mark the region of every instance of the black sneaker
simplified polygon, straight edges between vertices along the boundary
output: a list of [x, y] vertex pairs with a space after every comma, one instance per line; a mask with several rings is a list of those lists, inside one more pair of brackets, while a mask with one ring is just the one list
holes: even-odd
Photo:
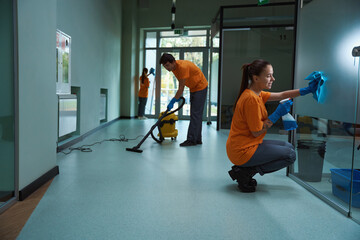
[[[236, 173], [233, 169], [229, 171], [228, 172], [233, 181], [236, 180], [237, 180], [238, 175]], [[249, 186], [253, 186], [255, 187], [257, 186], [257, 182], [256, 179], [252, 178], [251, 178], [248, 184]]]
[[247, 193], [254, 192], [256, 191], [256, 187], [255, 186], [251, 186], [247, 183], [238, 182], [238, 186], [239, 190], [241, 190], [243, 192]]
[[235, 181], [238, 177], [238, 176], [234, 170], [233, 168], [232, 170], [228, 171], [228, 173], [233, 181]]
[[191, 146], [195, 146], [196, 144], [197, 143], [189, 140], [187, 140], [180, 144], [181, 147]]
[[252, 178], [256, 173], [256, 170], [253, 168], [245, 167], [241, 167], [234, 165], [230, 171], [228, 171], [229, 174], [233, 181], [237, 179], [238, 184], [238, 188], [243, 192], [255, 192], [257, 184], [256, 180]]
[[195, 144], [202, 144], [202, 141], [200, 140], [195, 142], [197, 143]]
[[249, 183], [250, 186], [252, 186], [256, 187], [257, 186], [257, 182], [256, 179], [252, 178], [251, 179]]

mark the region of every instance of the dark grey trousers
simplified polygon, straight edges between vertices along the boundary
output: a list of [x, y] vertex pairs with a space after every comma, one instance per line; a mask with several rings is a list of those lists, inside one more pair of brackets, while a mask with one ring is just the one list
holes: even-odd
[[187, 139], [187, 140], [195, 142], [199, 142], [202, 141], [202, 119], [204, 107], [206, 99], [207, 92], [207, 88], [204, 89], [196, 92], [191, 92], [190, 95], [190, 122], [188, 130]]
[[145, 112], [145, 107], [147, 102], [147, 98], [145, 98], [139, 97], [138, 113], [138, 116], [144, 116]]
[[258, 147], [255, 153], [249, 161], [240, 167], [255, 167], [258, 172], [262, 175], [276, 171], [288, 166], [294, 163], [296, 159], [296, 154], [293, 145], [288, 142], [277, 140], [264, 140]]

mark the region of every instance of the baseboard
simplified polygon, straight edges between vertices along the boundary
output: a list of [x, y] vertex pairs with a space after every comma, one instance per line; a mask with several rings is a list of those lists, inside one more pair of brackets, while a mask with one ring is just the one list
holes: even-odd
[[127, 116], [121, 116], [120, 119], [135, 119], [138, 117], [136, 116], [131, 116], [133, 117]]
[[19, 200], [22, 201], [25, 199], [38, 189], [47, 182], [59, 174], [59, 168], [60, 167], [56, 166], [50, 170], [37, 179], [33, 182], [26, 186], [26, 187], [19, 191]]
[[57, 152], [60, 152], [74, 145], [79, 142], [80, 142], [90, 135], [103, 128], [110, 125], [111, 124], [122, 118], [119, 117], [119, 118], [114, 119], [108, 122], [104, 123], [84, 134], [72, 140], [58, 146], [57, 148]]

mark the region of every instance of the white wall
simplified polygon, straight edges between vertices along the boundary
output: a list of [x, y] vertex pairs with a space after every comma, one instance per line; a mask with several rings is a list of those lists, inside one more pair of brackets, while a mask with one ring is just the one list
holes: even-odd
[[99, 116], [100, 112], [100, 89], [104, 88], [108, 89], [108, 114], [107, 119], [110, 121], [120, 116], [120, 77], [121, 33], [122, 29], [121, 24], [122, 21], [121, 16], [122, 1], [112, 0], [57, 0], [57, 18], [56, 28], [71, 36], [71, 75], [72, 86], [80, 87], [80, 135], [81, 135], [99, 126], [100, 124]]
[[139, 53], [138, 44], [137, 11], [137, 1], [129, 0], [123, 0], [123, 7], [122, 16], [123, 20], [122, 25], [122, 53], [121, 58], [122, 62], [121, 69], [122, 67], [121, 80], [121, 117], [131, 117], [135, 115], [135, 104], [137, 104], [137, 101], [135, 97], [137, 93], [137, 89], [135, 88], [135, 84], [138, 80], [139, 73], [138, 72], [137, 58]]
[[100, 111], [100, 88], [108, 88], [108, 121], [120, 117], [120, 66], [121, 44], [121, 1], [115, 0], [79, 0], [75, 1], [65, 0], [18, 0], [19, 70], [19, 185], [20, 190], [37, 179], [42, 175], [56, 166], [57, 130], [57, 111], [58, 105], [56, 91], [56, 28], [72, 36], [72, 85], [81, 87], [81, 113], [80, 134], [84, 134], [100, 125], [99, 115]]
[[22, 189], [48, 171], [56, 166], [57, 117], [56, 76], [56, 53], [55, 49], [56, 43], [55, 35], [56, 31], [56, 0], [18, 0], [18, 7], [19, 67], [19, 189]]

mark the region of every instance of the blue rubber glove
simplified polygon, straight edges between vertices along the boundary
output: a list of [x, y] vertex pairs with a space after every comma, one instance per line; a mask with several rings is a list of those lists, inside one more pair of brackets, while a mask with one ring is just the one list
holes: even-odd
[[176, 99], [175, 97], [173, 98], [172, 98], [167, 107], [167, 110], [170, 111], [172, 109], [175, 102], [179, 102], [180, 101], [180, 97], [179, 99]]
[[292, 104], [293, 104], [292, 100], [289, 100], [281, 104], [279, 104], [275, 111], [267, 118], [273, 123], [275, 123], [281, 117], [288, 113], [289, 113]]
[[301, 96], [305, 95], [309, 93], [313, 93], [313, 94], [317, 91], [318, 87], [318, 84], [320, 79], [314, 79], [309, 82], [308, 87], [301, 88], [299, 89], [300, 93]]

